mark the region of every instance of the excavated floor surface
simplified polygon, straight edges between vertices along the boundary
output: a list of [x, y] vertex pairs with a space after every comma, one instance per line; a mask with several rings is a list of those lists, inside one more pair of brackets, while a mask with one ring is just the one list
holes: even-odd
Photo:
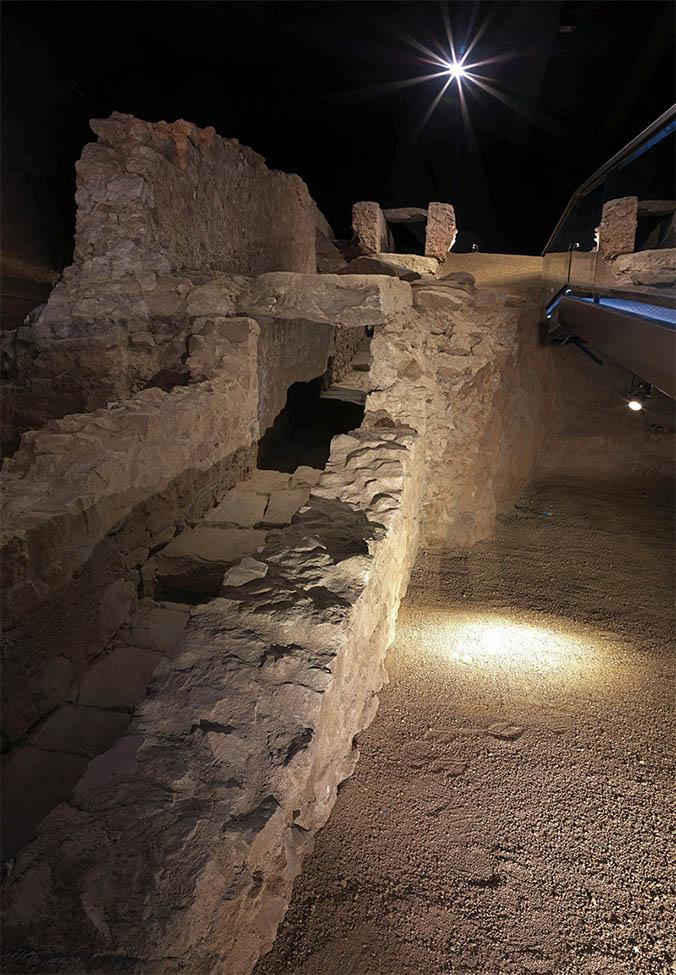
[[360, 740], [361, 757], [298, 880], [292, 904], [272, 952], [256, 967], [256, 975], [381, 975], [471, 973], [478, 975], [665, 975], [675, 970], [668, 941], [674, 915], [668, 868], [671, 673], [673, 505], [668, 490], [579, 482], [535, 484], [498, 524], [496, 537], [463, 555], [421, 556], [399, 618], [397, 639], [388, 656], [389, 686], [383, 691], [377, 719]]

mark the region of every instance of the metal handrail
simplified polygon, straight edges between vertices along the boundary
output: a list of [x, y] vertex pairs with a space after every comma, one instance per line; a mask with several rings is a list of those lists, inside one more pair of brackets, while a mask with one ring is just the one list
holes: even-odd
[[575, 190], [547, 242], [543, 250], [543, 256], [547, 253], [574, 204], [583, 196], [598, 185], [617, 164], [640, 148], [642, 144], [658, 133], [661, 128], [666, 127], [665, 136], [676, 124], [676, 104], [674, 104], [637, 136], [616, 153], [590, 177]]

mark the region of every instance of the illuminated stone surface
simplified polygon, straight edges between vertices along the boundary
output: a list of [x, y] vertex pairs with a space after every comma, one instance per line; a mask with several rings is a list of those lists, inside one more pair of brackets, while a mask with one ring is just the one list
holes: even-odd
[[352, 214], [353, 245], [359, 254], [377, 254], [390, 251], [389, 234], [384, 215], [379, 205], [375, 202], [358, 202], [353, 205]]
[[440, 260], [445, 260], [457, 234], [457, 229], [454, 209], [452, 205], [438, 202], [430, 202], [428, 209], [428, 216], [426, 228], [425, 253], [426, 257], [434, 257]]
[[320, 324], [362, 328], [382, 324], [390, 316], [404, 310], [412, 304], [411, 286], [395, 277], [368, 274], [311, 276], [289, 272], [262, 274], [254, 280], [251, 292], [242, 297], [240, 307], [242, 312], [252, 316], [274, 317], [278, 319], [302, 319]]
[[634, 250], [637, 225], [638, 197], [625, 197], [608, 201], [603, 205], [601, 221], [598, 232], [599, 236], [598, 251], [604, 258], [611, 259], [623, 254], [631, 254]]

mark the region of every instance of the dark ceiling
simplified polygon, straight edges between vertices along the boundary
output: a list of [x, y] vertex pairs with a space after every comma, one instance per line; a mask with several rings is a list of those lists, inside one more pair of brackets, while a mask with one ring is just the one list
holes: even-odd
[[467, 100], [474, 139], [464, 127], [455, 83], [451, 85], [415, 141], [414, 137], [443, 80], [438, 78], [403, 89], [391, 84], [431, 72], [411, 40], [436, 48], [445, 45], [444, 6], [435, 2], [193, 2], [4, 3], [4, 57], [5, 242], [29, 252], [41, 233], [50, 238], [42, 259], [56, 265], [68, 260], [72, 237], [73, 165], [90, 134], [86, 119], [119, 110], [150, 120], [184, 118], [236, 138], [263, 154], [270, 166], [299, 173], [339, 234], [348, 235], [350, 207], [354, 200], [375, 199], [386, 205], [425, 205], [431, 198], [454, 202], [462, 229], [461, 250], [478, 241], [483, 250], [539, 252], [574, 187], [673, 102], [674, 50], [672, 2], [452, 2], [445, 5], [457, 44], [484, 29], [469, 61], [505, 57], [481, 68], [501, 97], [468, 85]]

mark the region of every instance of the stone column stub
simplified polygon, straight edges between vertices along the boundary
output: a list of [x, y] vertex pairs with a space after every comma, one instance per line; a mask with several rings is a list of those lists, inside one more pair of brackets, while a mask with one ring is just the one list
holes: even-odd
[[436, 202], [429, 202], [425, 244], [425, 256], [435, 257], [441, 261], [445, 260], [457, 236], [457, 227], [454, 209], [451, 204]]
[[353, 245], [360, 255], [370, 255], [380, 253], [389, 253], [391, 238], [383, 212], [378, 203], [371, 201], [362, 201], [354, 204], [352, 210]]
[[635, 195], [606, 201], [603, 206], [601, 220], [598, 230], [598, 249], [604, 258], [611, 259], [624, 254], [629, 254], [634, 252], [638, 215], [638, 199]]

